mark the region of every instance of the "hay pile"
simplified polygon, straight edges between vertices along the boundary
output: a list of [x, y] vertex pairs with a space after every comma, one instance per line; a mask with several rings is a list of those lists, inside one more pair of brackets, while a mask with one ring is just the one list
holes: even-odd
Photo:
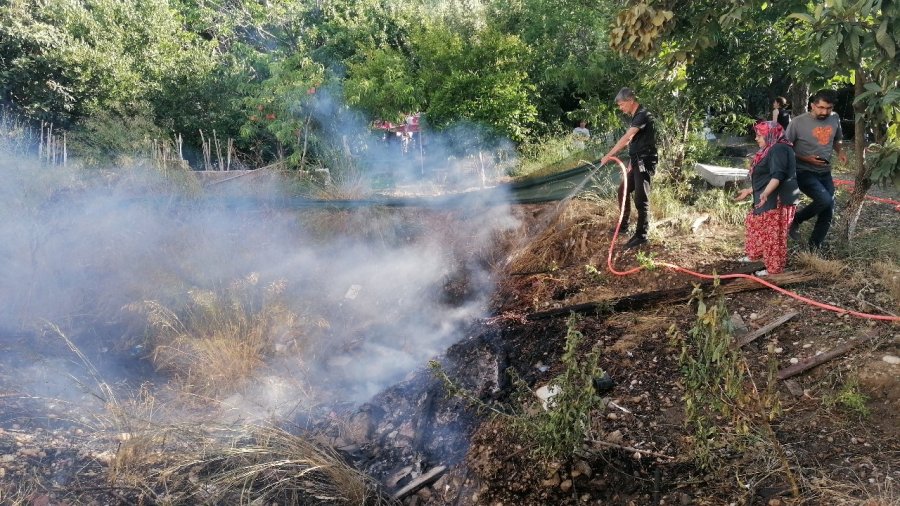
[[201, 429], [183, 426], [161, 428], [125, 435], [109, 466], [110, 482], [117, 486], [135, 491], [133, 499], [139, 503], [149, 500], [159, 504], [259, 504], [346, 505], [390, 505], [396, 502], [381, 492], [377, 483], [345, 462], [336, 451], [316, 442], [275, 427], [252, 426], [235, 429]]

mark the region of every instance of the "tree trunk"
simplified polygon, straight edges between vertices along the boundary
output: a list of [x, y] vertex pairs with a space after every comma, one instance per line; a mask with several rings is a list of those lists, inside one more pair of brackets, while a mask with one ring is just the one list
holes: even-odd
[[789, 87], [788, 99], [790, 102], [792, 116], [797, 116], [806, 112], [807, 112], [807, 104], [810, 93], [809, 92], [809, 83], [803, 83], [795, 82]]
[[686, 153], [686, 145], [688, 141], [690, 133], [691, 120], [692, 110], [686, 109], [684, 112], [684, 122], [679, 126], [681, 130], [679, 137], [680, 144], [676, 152], [675, 158], [673, 161], [672, 174], [675, 181], [681, 180], [683, 172], [683, 166]]
[[[856, 167], [855, 183], [848, 206], [841, 220], [840, 233], [840, 240], [849, 246], [853, 237], [867, 192], [872, 185], [871, 176], [871, 169], [865, 165], [865, 150], [866, 146], [864, 106], [858, 102], [854, 107], [855, 118], [854, 125], [854, 155]], [[864, 91], [865, 75], [861, 67], [857, 66], [855, 74], [854, 97], [859, 97]]]

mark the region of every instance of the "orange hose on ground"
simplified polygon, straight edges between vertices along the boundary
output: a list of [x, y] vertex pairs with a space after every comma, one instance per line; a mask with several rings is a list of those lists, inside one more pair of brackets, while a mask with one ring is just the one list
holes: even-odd
[[[886, 198], [878, 197], [870, 195], [866, 195], [865, 198], [876, 202], [892, 205], [896, 211], [900, 211], [900, 201], [895, 200]], [[834, 179], [834, 184], [838, 186], [847, 186], [852, 189], [856, 184], [852, 181], [846, 180]]]
[[[756, 282], [782, 294], [815, 307], [842, 314], [848, 314], [861, 318], [895, 322], [900, 321], [900, 317], [865, 313], [839, 307], [802, 296], [796, 293], [778, 286], [757, 276], [742, 274], [711, 275], [695, 272], [672, 263], [657, 261], [654, 264], [703, 279], [732, 279], [743, 278]], [[624, 271], [617, 271], [613, 264], [613, 255], [619, 230], [624, 214], [624, 207], [627, 203], [626, 199], [621, 199], [619, 216], [612, 240], [608, 252], [607, 267], [610, 272], [618, 276], [627, 276], [643, 270], [645, 266], [640, 266]], [[622, 171], [623, 181], [628, 180], [627, 168], [621, 160], [615, 157], [610, 158], [618, 163]]]

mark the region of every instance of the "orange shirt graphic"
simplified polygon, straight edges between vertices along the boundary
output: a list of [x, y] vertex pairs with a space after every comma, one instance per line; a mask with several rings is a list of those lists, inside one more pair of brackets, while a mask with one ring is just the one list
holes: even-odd
[[833, 128], [829, 126], [825, 126], [821, 127], [817, 127], [813, 128], [812, 133], [815, 138], [816, 138], [820, 145], [826, 145], [830, 143], [832, 138]]

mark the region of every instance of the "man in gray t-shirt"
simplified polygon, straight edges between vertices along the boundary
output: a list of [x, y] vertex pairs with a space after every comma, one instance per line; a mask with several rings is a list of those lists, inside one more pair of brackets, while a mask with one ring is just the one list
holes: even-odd
[[799, 189], [813, 201], [798, 211], [789, 229], [790, 237], [799, 242], [801, 238], [799, 228], [804, 221], [817, 217], [816, 222], [808, 243], [811, 249], [818, 249], [822, 244], [830, 228], [834, 210], [834, 185], [831, 173], [832, 153], [837, 153], [839, 159], [846, 164], [847, 158], [841, 147], [842, 133], [839, 116], [833, 112], [835, 98], [833, 90], [819, 90], [811, 99], [811, 111], [794, 118], [786, 131], [785, 138], [793, 143], [797, 162], [797, 177]]

